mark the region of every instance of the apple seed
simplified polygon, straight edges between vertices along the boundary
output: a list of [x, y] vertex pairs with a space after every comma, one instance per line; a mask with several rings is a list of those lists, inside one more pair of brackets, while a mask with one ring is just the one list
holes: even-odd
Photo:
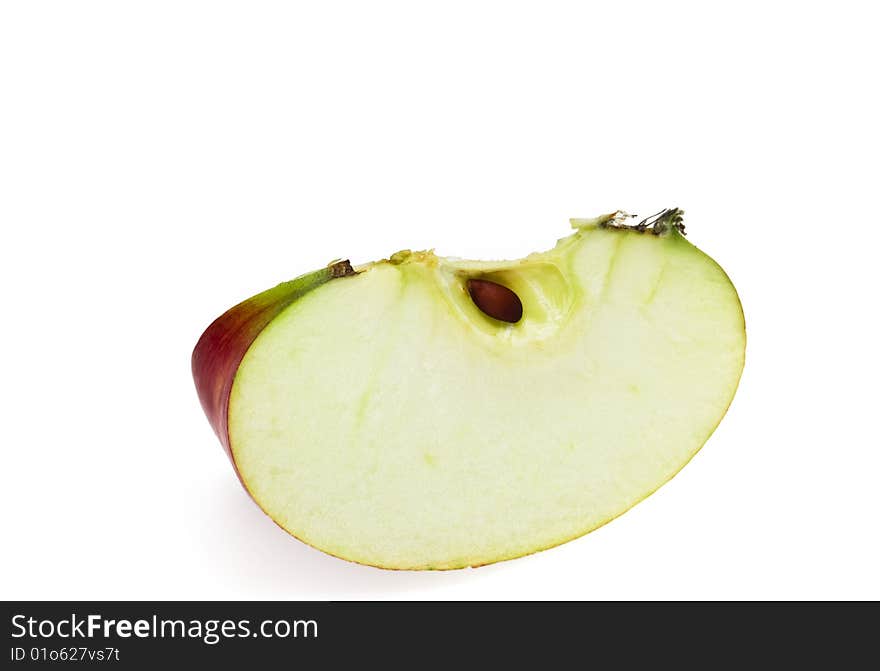
[[491, 281], [479, 279], [468, 279], [467, 288], [471, 298], [476, 306], [487, 315], [497, 320], [512, 323], [519, 322], [523, 314], [523, 305], [517, 294], [507, 287]]

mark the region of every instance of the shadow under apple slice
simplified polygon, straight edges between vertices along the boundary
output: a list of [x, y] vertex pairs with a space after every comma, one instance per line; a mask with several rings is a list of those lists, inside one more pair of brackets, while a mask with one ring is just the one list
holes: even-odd
[[451, 571], [398, 571], [375, 568], [332, 557], [290, 536], [280, 528], [254, 504], [243, 489], [227, 479], [217, 482], [215, 494], [209, 504], [201, 508], [202, 519], [198, 520], [197, 536], [203, 544], [202, 550], [219, 569], [228, 573], [228, 580], [242, 587], [252, 598], [296, 599], [336, 599], [354, 596], [372, 598], [406, 598], [405, 594], [411, 591], [436, 590], [455, 585], [462, 585], [508, 569], [508, 562], [472, 569], [463, 569]]

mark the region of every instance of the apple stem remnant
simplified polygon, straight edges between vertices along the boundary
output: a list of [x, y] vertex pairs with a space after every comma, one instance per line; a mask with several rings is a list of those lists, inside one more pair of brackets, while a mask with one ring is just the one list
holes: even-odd
[[523, 305], [517, 294], [507, 287], [488, 280], [476, 279], [468, 279], [467, 284], [467, 289], [475, 305], [488, 316], [501, 321], [512, 323], [519, 322], [523, 314]]
[[654, 235], [662, 236], [674, 231], [685, 236], [685, 227], [683, 223], [684, 211], [678, 208], [666, 208], [655, 214], [645, 218], [635, 225], [626, 225], [626, 220], [637, 217], [621, 210], [592, 219], [571, 219], [570, 222], [573, 228], [581, 230], [592, 228], [605, 228], [630, 230], [642, 233], [648, 232]]
[[633, 227], [628, 227], [641, 232], [649, 231], [656, 235], [661, 235], [671, 230], [676, 230], [683, 235], [685, 234], [685, 228], [683, 222], [683, 218], [684, 212], [678, 208], [666, 208], [655, 214], [645, 218], [640, 223]]
[[332, 262], [327, 266], [330, 273], [330, 277], [334, 279], [351, 275], [356, 274], [356, 272], [352, 267], [348, 259]]

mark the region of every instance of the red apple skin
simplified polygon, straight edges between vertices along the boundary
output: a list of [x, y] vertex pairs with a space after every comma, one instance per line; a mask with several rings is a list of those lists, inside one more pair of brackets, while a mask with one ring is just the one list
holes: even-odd
[[208, 420], [235, 468], [236, 474], [241, 478], [235, 463], [230, 444], [228, 429], [228, 415], [230, 395], [236, 373], [245, 354], [262, 330], [287, 307], [304, 295], [331, 280], [351, 275], [355, 273], [348, 261], [339, 261], [317, 271], [298, 277], [252, 297], [230, 309], [218, 318], [205, 330], [195, 347], [192, 356], [192, 372], [200, 402]]

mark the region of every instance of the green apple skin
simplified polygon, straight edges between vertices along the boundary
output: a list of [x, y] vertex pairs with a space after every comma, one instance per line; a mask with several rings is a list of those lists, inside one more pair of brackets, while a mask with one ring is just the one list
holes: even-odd
[[230, 459], [240, 480], [244, 483], [235, 464], [228, 433], [228, 419], [229, 399], [236, 372], [245, 354], [256, 338], [271, 321], [296, 300], [328, 282], [355, 273], [348, 261], [339, 261], [319, 270], [306, 274], [249, 298], [230, 309], [212, 322], [199, 339], [192, 354], [191, 364], [193, 377], [200, 402], [210, 424]]

